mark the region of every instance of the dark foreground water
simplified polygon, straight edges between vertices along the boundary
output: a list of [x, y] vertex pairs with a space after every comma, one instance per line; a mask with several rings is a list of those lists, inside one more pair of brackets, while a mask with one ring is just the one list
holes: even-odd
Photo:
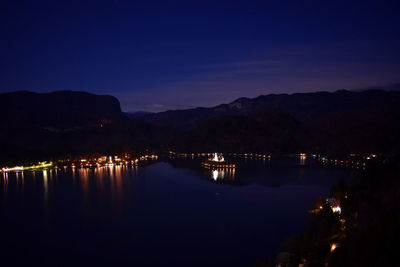
[[11, 173], [0, 178], [0, 236], [1, 246], [0, 255], [2, 265], [55, 265], [60, 266], [85, 265], [186, 266], [253, 266], [258, 259], [265, 259], [277, 249], [284, 238], [303, 231], [310, 216], [306, 213], [318, 196], [327, 196], [331, 185], [341, 178], [348, 178], [348, 172], [322, 168], [314, 165], [299, 167], [297, 160], [274, 160], [270, 162], [258, 161], [244, 163], [234, 172], [211, 172], [200, 168], [198, 161], [187, 161], [161, 162], [141, 167], [106, 167], [94, 169], [64, 169], [35, 172]]

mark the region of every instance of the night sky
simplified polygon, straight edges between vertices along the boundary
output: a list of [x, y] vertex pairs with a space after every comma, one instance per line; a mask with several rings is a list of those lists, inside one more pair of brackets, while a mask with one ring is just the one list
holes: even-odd
[[232, 101], [240, 96], [253, 97], [262, 94], [304, 92], [323, 90], [354, 89], [393, 84], [400, 81], [400, 9], [395, 2], [376, 1], [217, 1], [163, 1], [159, 3], [148, 1], [33, 1], [2, 0], [0, 6], [0, 92], [20, 90], [43, 92], [62, 90], [76, 90], [117, 96], [120, 100], [124, 111], [136, 111], [140, 110], [157, 111], [198, 106], [211, 106]]

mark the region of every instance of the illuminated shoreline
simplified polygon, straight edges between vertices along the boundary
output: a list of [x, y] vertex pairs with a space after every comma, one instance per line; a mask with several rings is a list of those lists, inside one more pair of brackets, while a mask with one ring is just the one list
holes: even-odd
[[73, 159], [65, 159], [59, 160], [55, 162], [39, 162], [38, 164], [29, 166], [24, 166], [4, 167], [0, 169], [0, 172], [4, 173], [13, 172], [33, 171], [37, 170], [51, 168], [91, 168], [102, 167], [125, 166], [137, 166], [142, 163], [147, 162], [153, 162], [158, 159], [158, 155], [153, 154], [149, 155], [142, 155], [134, 157], [131, 157], [131, 155], [126, 154], [122, 156], [111, 156], [89, 157], [81, 157]]
[[47, 162], [39, 162], [39, 164], [38, 165], [24, 166], [20, 166], [10, 167], [12, 168], [5, 167], [0, 170], [0, 172], [14, 172], [25, 171], [41, 169], [53, 167], [54, 166], [53, 162], [45, 163]]
[[[137, 155], [133, 156], [129, 154], [122, 154], [124, 155], [112, 156], [82, 157], [61, 159], [54, 162], [50, 161], [46, 162], [40, 162], [37, 164], [26, 166], [0, 167], [0, 172], [4, 173], [11, 172], [31, 171], [49, 168], [64, 168], [69, 167], [73, 168], [78, 167], [107, 167], [121, 165], [127, 165], [136, 166], [140, 163], [153, 161], [158, 159], [158, 155], [154, 154]], [[317, 154], [313, 154], [299, 153], [291, 156], [295, 157], [299, 157], [299, 165], [304, 166], [308, 157], [311, 157], [321, 164], [336, 165], [336, 166], [356, 168], [365, 170], [367, 163], [371, 161], [376, 161], [380, 159], [379, 155], [370, 153], [362, 155], [351, 154], [347, 157], [341, 159], [337, 158], [329, 158], [325, 156]], [[230, 163], [223, 160], [221, 161], [215, 159], [215, 153], [180, 153], [169, 151], [167, 156], [170, 158], [196, 158], [203, 159], [205, 156], [209, 158], [200, 164], [205, 168], [213, 169], [224, 168], [237, 168], [236, 164]], [[238, 157], [242, 157], [245, 159], [256, 159], [271, 160], [271, 155], [265, 154], [239, 153], [227, 153], [228, 156], [237, 158]]]

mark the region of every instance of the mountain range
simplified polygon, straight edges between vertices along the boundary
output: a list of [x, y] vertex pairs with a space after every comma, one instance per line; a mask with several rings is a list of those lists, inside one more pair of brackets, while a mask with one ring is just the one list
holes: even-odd
[[203, 148], [226, 151], [269, 152], [291, 152], [303, 150], [325, 153], [365, 153], [370, 152], [395, 153], [399, 147], [400, 97], [400, 91], [369, 90], [360, 92], [340, 90], [335, 92], [325, 92], [290, 94], [274, 94], [260, 96], [252, 99], [246, 98], [240, 98], [228, 104], [219, 105], [215, 107], [161, 112], [147, 115], [141, 118], [152, 124], [164, 127], [172, 127], [184, 132], [177, 136], [173, 144], [180, 150], [192, 150], [196, 151]]
[[174, 110], [157, 113], [147, 113], [127, 114], [121, 111], [119, 102], [115, 97], [95, 95], [83, 92], [63, 91], [48, 93], [17, 92], [0, 94], [2, 122], [0, 128], [0, 161], [18, 158], [24, 159], [41, 156], [45, 157], [81, 154], [86, 153], [113, 153], [124, 150], [134, 150], [151, 149], [159, 151], [204, 152], [212, 151], [254, 153], [290, 153], [305, 152], [339, 154], [354, 153], [396, 153], [400, 148], [399, 138], [400, 134], [400, 91], [368, 90], [360, 92], [341, 90], [335, 92], [325, 92], [263, 95], [255, 98], [240, 98], [228, 104], [223, 104], [209, 108], [198, 108], [183, 110]]

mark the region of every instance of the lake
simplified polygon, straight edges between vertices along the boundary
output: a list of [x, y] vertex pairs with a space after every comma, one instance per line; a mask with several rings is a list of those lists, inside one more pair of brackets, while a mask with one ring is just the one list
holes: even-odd
[[187, 266], [253, 266], [257, 260], [264, 260], [274, 253], [285, 238], [302, 232], [312, 216], [307, 213], [318, 196], [327, 196], [331, 186], [340, 179], [349, 179], [350, 171], [322, 167], [313, 162], [300, 166], [298, 159], [288, 159], [240, 160], [239, 167], [234, 171], [214, 172], [201, 168], [199, 160], [177, 159], [160, 161], [150, 165], [136, 167], [124, 166], [104, 167], [91, 169], [71, 168], [31, 172], [0, 174], [1, 248], [0, 254], [3, 263], [7, 262], [17, 265], [55, 265], [59, 266], [82, 265]]

